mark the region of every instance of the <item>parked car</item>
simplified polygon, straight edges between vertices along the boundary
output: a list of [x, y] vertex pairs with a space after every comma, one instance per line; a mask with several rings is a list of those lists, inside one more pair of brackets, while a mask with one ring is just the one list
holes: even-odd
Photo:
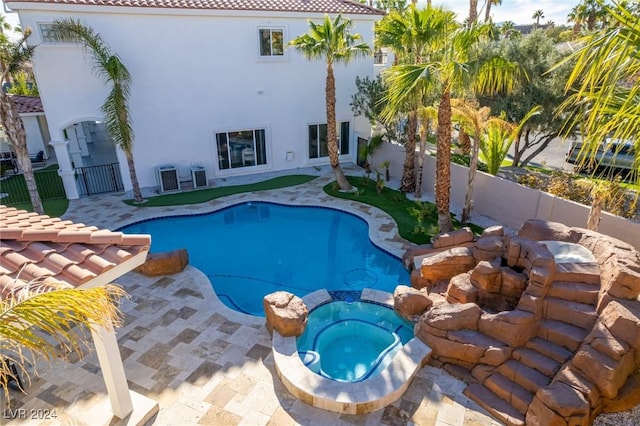
[[592, 167], [601, 168], [608, 168], [633, 170], [636, 155], [633, 141], [607, 138], [597, 149], [596, 153], [590, 153], [587, 148], [581, 153], [583, 146], [582, 141], [573, 141], [565, 157], [565, 161], [572, 164], [575, 164], [577, 169], [583, 169]]

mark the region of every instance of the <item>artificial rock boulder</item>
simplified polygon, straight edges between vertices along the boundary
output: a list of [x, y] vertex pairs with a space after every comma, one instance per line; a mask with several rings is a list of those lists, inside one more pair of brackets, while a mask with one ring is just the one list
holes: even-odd
[[[500, 227], [489, 228], [474, 242], [466, 231], [433, 239], [436, 243], [404, 254], [405, 264], [413, 268], [411, 284], [415, 287], [441, 291], [437, 298], [430, 292], [429, 298], [437, 301], [420, 318], [415, 328], [416, 336], [431, 346], [433, 359], [447, 367], [468, 369], [471, 383], [464, 393], [508, 425], [540, 425], [555, 424], [589, 425], [598, 413], [629, 408], [640, 399], [632, 393], [640, 387], [640, 320], [640, 253], [630, 245], [595, 232], [540, 220], [531, 220], [515, 235], [509, 235]], [[576, 254], [585, 251], [588, 258]], [[446, 287], [433, 287], [446, 282]]]
[[282, 291], [278, 291], [265, 296], [263, 300], [263, 306], [265, 313], [267, 330], [272, 334], [274, 330], [284, 337], [298, 337], [303, 333], [306, 327], [308, 318], [308, 310], [302, 299], [289, 292]]
[[168, 252], [148, 254], [146, 262], [134, 269], [134, 271], [150, 277], [154, 276], [175, 274], [183, 271], [188, 263], [188, 254], [186, 249], [181, 249]]
[[394, 309], [403, 317], [411, 320], [417, 315], [421, 314], [432, 304], [432, 300], [429, 299], [426, 289], [416, 290], [418, 289], [403, 285], [398, 285], [394, 291]]

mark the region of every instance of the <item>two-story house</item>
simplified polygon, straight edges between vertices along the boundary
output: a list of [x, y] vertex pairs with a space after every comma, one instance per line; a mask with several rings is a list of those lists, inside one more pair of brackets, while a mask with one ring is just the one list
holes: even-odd
[[[252, 173], [327, 164], [325, 98], [326, 64], [322, 61], [310, 61], [286, 45], [288, 41], [309, 30], [307, 19], [320, 21], [325, 13], [334, 16], [341, 13], [353, 21], [352, 33], [360, 33], [366, 43], [373, 44], [374, 24], [383, 15], [380, 11], [355, 1], [342, 0], [136, 0], [117, 2], [110, 0], [11, 0], [6, 3], [10, 9], [18, 12], [22, 26], [33, 28], [31, 43], [37, 44], [33, 64], [52, 139], [68, 193], [76, 169], [84, 163], [97, 164], [91, 157], [97, 139], [90, 133], [102, 119], [100, 108], [109, 90], [93, 70], [90, 56], [77, 44], [59, 42], [51, 31], [51, 24], [55, 19], [74, 18], [94, 29], [127, 66], [133, 79], [130, 107], [135, 132], [134, 158], [141, 187], [157, 187], [159, 166], [174, 166], [181, 180], [191, 180], [190, 168], [195, 165], [203, 167], [209, 179]], [[354, 117], [350, 105], [356, 77], [373, 76], [373, 56], [344, 65], [335, 64], [337, 100], [336, 105], [341, 161], [355, 161], [358, 138], [367, 139], [370, 134], [370, 125], [364, 117]], [[122, 152], [115, 150], [114, 155], [126, 189], [131, 189], [126, 161]], [[64, 145], [69, 154], [61, 157], [58, 152]]]

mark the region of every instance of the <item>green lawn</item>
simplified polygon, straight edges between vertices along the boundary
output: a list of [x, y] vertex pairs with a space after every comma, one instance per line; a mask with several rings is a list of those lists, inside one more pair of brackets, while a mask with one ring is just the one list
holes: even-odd
[[[66, 211], [70, 202], [65, 198], [61, 199], [43, 200], [42, 202], [44, 210], [46, 215], [53, 217], [61, 217]], [[28, 202], [29, 203], [24, 203], [14, 204], [10, 206], [15, 208], [29, 211], [33, 211], [32, 203]]]
[[[54, 164], [40, 170], [34, 171], [34, 175], [45, 213], [50, 216], [55, 217], [61, 216], [68, 208], [68, 203], [61, 178], [57, 175], [58, 165]], [[0, 203], [20, 209], [29, 211], [33, 211], [24, 177], [21, 175], [10, 176], [0, 182], [0, 192], [9, 194], [0, 200]]]
[[162, 195], [148, 198], [146, 202], [142, 204], [136, 204], [131, 200], [124, 201], [129, 205], [140, 207], [151, 207], [196, 204], [205, 202], [222, 197], [240, 193], [251, 192], [282, 188], [306, 183], [316, 178], [316, 176], [304, 175], [290, 175], [288, 176], [283, 176], [256, 183], [243, 185], [229, 186], [169, 194]]
[[[437, 233], [437, 216], [435, 205], [431, 203], [421, 203], [426, 214], [424, 226], [427, 232], [416, 232], [417, 219], [410, 214], [411, 209], [420, 209], [420, 203], [408, 199], [399, 191], [385, 187], [381, 193], [377, 193], [374, 181], [360, 177], [348, 176], [348, 181], [358, 189], [358, 193], [346, 193], [337, 191], [333, 182], [325, 186], [324, 191], [328, 194], [340, 198], [354, 200], [377, 207], [389, 214], [398, 225], [400, 235], [407, 240], [417, 244], [429, 243], [432, 236]], [[482, 233], [482, 228], [472, 224], [469, 227], [477, 234]], [[459, 228], [460, 224], [454, 219], [454, 227]]]

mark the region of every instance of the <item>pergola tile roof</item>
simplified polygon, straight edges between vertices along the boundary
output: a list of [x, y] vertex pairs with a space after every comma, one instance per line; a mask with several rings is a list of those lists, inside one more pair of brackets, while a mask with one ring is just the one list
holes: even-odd
[[18, 95], [12, 95], [11, 97], [17, 109], [18, 113], [43, 113], [44, 111], [42, 103], [40, 97], [33, 97]]
[[356, 1], [348, 0], [23, 0], [15, 3], [30, 3], [99, 6], [155, 8], [182, 9], [256, 11], [289, 12], [325, 13], [338, 13], [372, 15], [383, 15], [384, 12]]
[[148, 252], [151, 241], [150, 235], [130, 235], [54, 218], [0, 205], [0, 299], [6, 298], [15, 289], [24, 283], [34, 280], [40, 280], [44, 284], [59, 283], [73, 287], [78, 287], [143, 252]]

